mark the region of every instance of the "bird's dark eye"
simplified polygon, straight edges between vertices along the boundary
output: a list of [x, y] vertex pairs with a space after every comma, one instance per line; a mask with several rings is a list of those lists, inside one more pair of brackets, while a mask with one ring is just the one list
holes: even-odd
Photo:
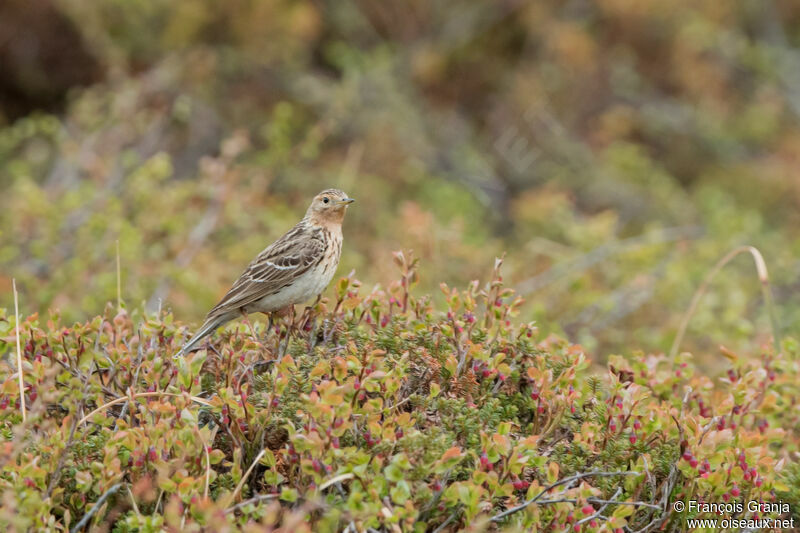
[[328, 197], [323, 197], [322, 201], [326, 204], [330, 201]]

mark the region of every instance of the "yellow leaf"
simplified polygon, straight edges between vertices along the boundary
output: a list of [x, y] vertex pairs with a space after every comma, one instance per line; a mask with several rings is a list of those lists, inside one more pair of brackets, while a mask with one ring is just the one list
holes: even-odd
[[548, 472], [547, 476], [548, 482], [552, 484], [558, 480], [559, 471], [559, 467], [558, 463], [554, 462], [550, 462], [548, 466]]

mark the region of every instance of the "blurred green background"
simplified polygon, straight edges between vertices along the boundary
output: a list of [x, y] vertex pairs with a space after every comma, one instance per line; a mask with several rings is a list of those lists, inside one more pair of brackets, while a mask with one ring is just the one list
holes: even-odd
[[[93, 0], [5, 0], [0, 7], [0, 303], [12, 309], [11, 280], [17, 278], [23, 313], [58, 309], [66, 321], [87, 319], [116, 298], [116, 240], [120, 242], [123, 296], [129, 307], [170, 308], [181, 321], [198, 322], [254, 255], [294, 224], [319, 189], [338, 186], [359, 200], [347, 216], [341, 276], [353, 269], [367, 287], [395, 278], [390, 250], [411, 248], [421, 260], [421, 291], [437, 292], [440, 281], [454, 286], [489, 274], [494, 256], [507, 252], [506, 280], [527, 298], [522, 318], [583, 344], [599, 358], [616, 351], [667, 350], [692, 294], [715, 261], [736, 245], [751, 244], [761, 249], [770, 270], [781, 324], [790, 335], [799, 323], [800, 261], [800, 3], [794, 1], [642, 0], [454, 1]], [[758, 349], [771, 335], [751, 258], [742, 255], [718, 276], [692, 322], [684, 346], [713, 358], [720, 343], [734, 350]]]

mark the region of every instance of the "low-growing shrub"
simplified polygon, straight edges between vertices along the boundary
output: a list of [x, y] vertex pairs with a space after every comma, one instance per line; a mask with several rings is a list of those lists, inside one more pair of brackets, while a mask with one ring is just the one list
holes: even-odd
[[[281, 527], [288, 531], [448, 531], [462, 528], [549, 531], [629, 531], [680, 530], [688, 516], [716, 516], [673, 512], [673, 501], [783, 501], [800, 510], [798, 486], [798, 357], [794, 342], [747, 357], [723, 351], [728, 364], [719, 377], [698, 375], [689, 353], [672, 360], [660, 354], [611, 356], [606, 371], [592, 365], [581, 347], [554, 337], [541, 338], [534, 324], [515, 321], [521, 299], [504, 287], [498, 259], [489, 282], [458, 290], [442, 285], [447, 308], [435, 309], [432, 298], [413, 294], [416, 261], [397, 252], [400, 279], [388, 287], [367, 291], [352, 277], [341, 279], [323, 300], [265, 327], [260, 322], [231, 324], [200, 351], [178, 360], [172, 357], [191, 332], [168, 315], [146, 316], [109, 305], [103, 316], [65, 328], [55, 313], [46, 319], [33, 314], [20, 323], [26, 419], [23, 423], [15, 358], [15, 316], [0, 311], [0, 381], [1, 526], [18, 531], [100, 529], [117, 531], [253, 531]], [[746, 508], [739, 517], [759, 517]]]

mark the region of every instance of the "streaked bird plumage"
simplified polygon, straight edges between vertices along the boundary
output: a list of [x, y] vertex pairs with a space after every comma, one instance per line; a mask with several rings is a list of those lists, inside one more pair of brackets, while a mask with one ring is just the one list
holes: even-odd
[[284, 235], [261, 252], [249, 265], [217, 305], [210, 310], [203, 325], [191, 339], [185, 343], [178, 356], [186, 354], [203, 338], [224, 324], [243, 315], [256, 312], [271, 313], [308, 300], [322, 293], [333, 277], [338, 266], [343, 238], [341, 226], [347, 206], [354, 201], [339, 189], [327, 189], [315, 197], [302, 220]]

